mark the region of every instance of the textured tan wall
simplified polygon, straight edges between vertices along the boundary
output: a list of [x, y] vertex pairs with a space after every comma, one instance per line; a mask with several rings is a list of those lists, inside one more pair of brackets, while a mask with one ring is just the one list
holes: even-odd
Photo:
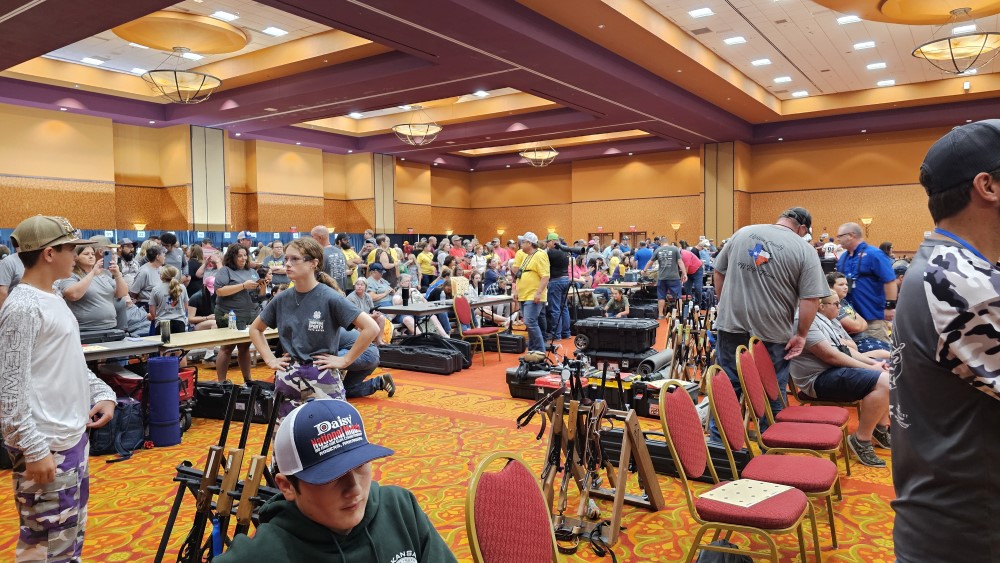
[[467, 234], [476, 234], [476, 224], [474, 220], [474, 210], [463, 208], [443, 207], [435, 206], [431, 208], [432, 212], [432, 225], [430, 229], [431, 232], [452, 230], [456, 233]]
[[433, 208], [429, 205], [402, 203], [397, 202], [395, 208], [395, 233], [406, 233], [408, 228], [413, 228], [415, 233], [430, 232], [435, 232], [441, 227], [433, 222]]
[[472, 210], [473, 232], [480, 240], [489, 240], [496, 236], [496, 229], [505, 229], [504, 239], [514, 238], [518, 235], [528, 231], [534, 232], [541, 237], [545, 237], [547, 226], [554, 226], [558, 228], [568, 229], [572, 221], [572, 206], [568, 204], [540, 205], [511, 207], [477, 208]]
[[[227, 212], [229, 229], [234, 230], [240, 230], [250, 228], [250, 222], [248, 212], [248, 206], [253, 194], [235, 192], [231, 192]], [[256, 215], [256, 208], [254, 212]]]
[[734, 223], [736, 229], [751, 224], [751, 207], [752, 197], [749, 193], [742, 191], [735, 191], [734, 196]]
[[[123, 185], [114, 186], [114, 229], [134, 229], [134, 223], [145, 223], [149, 230], [186, 230], [190, 228], [191, 206], [191, 187], [187, 185], [164, 188], [158, 187]], [[106, 220], [98, 227], [103, 228], [111, 228]]]
[[282, 232], [289, 231], [293, 225], [300, 231], [304, 232], [319, 224], [323, 223], [325, 219], [324, 201], [322, 197], [302, 196], [283, 194], [257, 193], [255, 199], [252, 195], [250, 200], [255, 200], [257, 219], [256, 224], [251, 226], [253, 230]]
[[636, 199], [628, 199], [597, 202], [577, 202], [572, 204], [572, 239], [583, 238], [590, 232], [595, 232], [597, 226], [602, 226], [605, 232], [619, 232], [628, 231], [630, 225], [635, 225], [637, 230], [646, 231], [648, 236], [668, 236], [673, 238], [674, 232], [670, 223], [681, 222], [681, 228], [678, 233], [679, 238], [697, 241], [698, 235], [703, 234], [704, 216], [704, 196], [700, 195]]
[[373, 199], [359, 199], [345, 201], [345, 210], [343, 215], [335, 220], [337, 228], [338, 232], [341, 231], [355, 233], [360, 233], [369, 228], [374, 228], [375, 203]]
[[811, 189], [788, 192], [752, 193], [751, 223], [772, 223], [784, 209], [793, 206], [803, 206], [812, 212], [814, 237], [825, 232], [834, 235], [838, 226], [845, 222], [860, 222], [860, 217], [869, 216], [873, 218], [867, 238], [869, 243], [877, 245], [884, 241], [893, 241], [895, 251], [913, 252], [917, 249], [925, 231], [933, 229], [933, 224], [927, 206], [927, 196], [919, 184], [830, 189]]
[[32, 178], [0, 176], [0, 227], [13, 228], [25, 218], [38, 214], [65, 216], [75, 228], [98, 229], [108, 228], [113, 219], [108, 212], [115, 207], [115, 188], [113, 182], [95, 182], [63, 180], [50, 178]]

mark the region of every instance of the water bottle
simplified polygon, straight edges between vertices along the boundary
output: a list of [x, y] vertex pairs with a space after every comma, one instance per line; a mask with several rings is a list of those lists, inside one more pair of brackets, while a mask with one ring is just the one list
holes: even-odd
[[230, 310], [228, 314], [228, 325], [230, 329], [234, 330], [238, 330], [237, 319], [234, 311]]

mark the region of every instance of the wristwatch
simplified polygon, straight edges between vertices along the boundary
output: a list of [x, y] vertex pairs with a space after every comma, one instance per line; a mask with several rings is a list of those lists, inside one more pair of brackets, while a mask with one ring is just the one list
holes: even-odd
[[888, 300], [888, 298], [885, 302], [884, 309], [887, 310], [893, 310], [895, 309], [897, 304], [897, 300]]

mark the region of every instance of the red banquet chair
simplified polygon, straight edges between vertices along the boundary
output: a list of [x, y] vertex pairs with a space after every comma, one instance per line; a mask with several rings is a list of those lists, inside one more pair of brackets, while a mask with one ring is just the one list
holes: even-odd
[[827, 424], [840, 427], [843, 436], [842, 445], [847, 476], [851, 476], [850, 463], [850, 454], [848, 448], [848, 432], [847, 427], [849, 416], [847, 409], [839, 406], [824, 406], [788, 405], [786, 393], [779, 389], [777, 377], [770, 355], [765, 345], [761, 340], [754, 336], [750, 340], [750, 349], [765, 392], [770, 400], [780, 399], [784, 407], [775, 417], [775, 422], [792, 422], [818, 424]]
[[[739, 475], [743, 478], [792, 486], [804, 492], [808, 497], [825, 499], [832, 539], [832, 547], [838, 548], [832, 500], [834, 492], [840, 489], [837, 465], [813, 451], [775, 448], [768, 451], [766, 455], [755, 455], [750, 443], [739, 400], [727, 375], [716, 365], [709, 368], [706, 377], [710, 407], [724, 445], [732, 474], [738, 475], [733, 451], [745, 452], [750, 459]], [[818, 560], [818, 537], [815, 516], [812, 512], [810, 517]], [[785, 453], [801, 453], [805, 456], [779, 455]]]
[[458, 329], [460, 337], [464, 340], [470, 341], [474, 345], [478, 343], [482, 357], [484, 366], [486, 365], [485, 354], [485, 349], [483, 337], [493, 335], [496, 339], [498, 358], [502, 360], [502, 356], [500, 350], [500, 334], [504, 329], [500, 327], [475, 327], [467, 329], [463, 329], [463, 325], [473, 326], [473, 318], [468, 299], [465, 297], [454, 297], [453, 306], [458, 322]]
[[[712, 490], [731, 485], [727, 483], [720, 484], [710, 456], [698, 413], [689, 394], [685, 392], [662, 392], [660, 396], [660, 419], [672, 458], [675, 462], [691, 515], [699, 526], [685, 560], [690, 563], [700, 550], [705, 550], [767, 558], [775, 563], [779, 561], [778, 549], [771, 535], [797, 532], [801, 561], [806, 561], [806, 553], [803, 526], [805, 520], [811, 512], [811, 505], [803, 491], [791, 488], [748, 507], [744, 507], [694, 495], [689, 480], [702, 476], [707, 466], [716, 485]], [[701, 544], [706, 533], [714, 530], [716, 538], [724, 532], [729, 536], [733, 532], [763, 538], [769, 550], [764, 552], [738, 550], [720, 545]]]
[[[515, 563], [559, 561], [558, 550], [547, 506], [539, 482], [521, 459], [511, 452], [497, 452], [490, 455], [480, 463], [470, 482], [466, 503], [466, 528], [473, 559], [477, 563]], [[498, 460], [507, 460], [499, 471], [487, 471]]]
[[[788, 448], [812, 450], [827, 455], [835, 463], [842, 439], [841, 429], [834, 425], [791, 422], [775, 422], [772, 412], [753, 358], [746, 346], [740, 345], [737, 349], [737, 369], [743, 393], [748, 418], [753, 418], [755, 423], [763, 417], [771, 424], [762, 432], [756, 432], [757, 442], [763, 453], [772, 448]], [[845, 466], [849, 471], [849, 462], [845, 462]]]

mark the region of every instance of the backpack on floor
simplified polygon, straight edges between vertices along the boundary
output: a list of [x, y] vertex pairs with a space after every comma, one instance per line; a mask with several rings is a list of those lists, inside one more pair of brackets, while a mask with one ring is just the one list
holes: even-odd
[[145, 440], [145, 428], [142, 404], [135, 399], [124, 397], [117, 400], [112, 420], [106, 426], [90, 430], [90, 455], [100, 455], [117, 454], [118, 458], [109, 460], [107, 463], [127, 460], [132, 456], [133, 452], [141, 447]]
[[[747, 555], [729, 553], [706, 551], [702, 551], [696, 561], [696, 563], [753, 563], [753, 558]], [[738, 549], [738, 546], [724, 539], [721, 539], [710, 543], [710, 545]]]

